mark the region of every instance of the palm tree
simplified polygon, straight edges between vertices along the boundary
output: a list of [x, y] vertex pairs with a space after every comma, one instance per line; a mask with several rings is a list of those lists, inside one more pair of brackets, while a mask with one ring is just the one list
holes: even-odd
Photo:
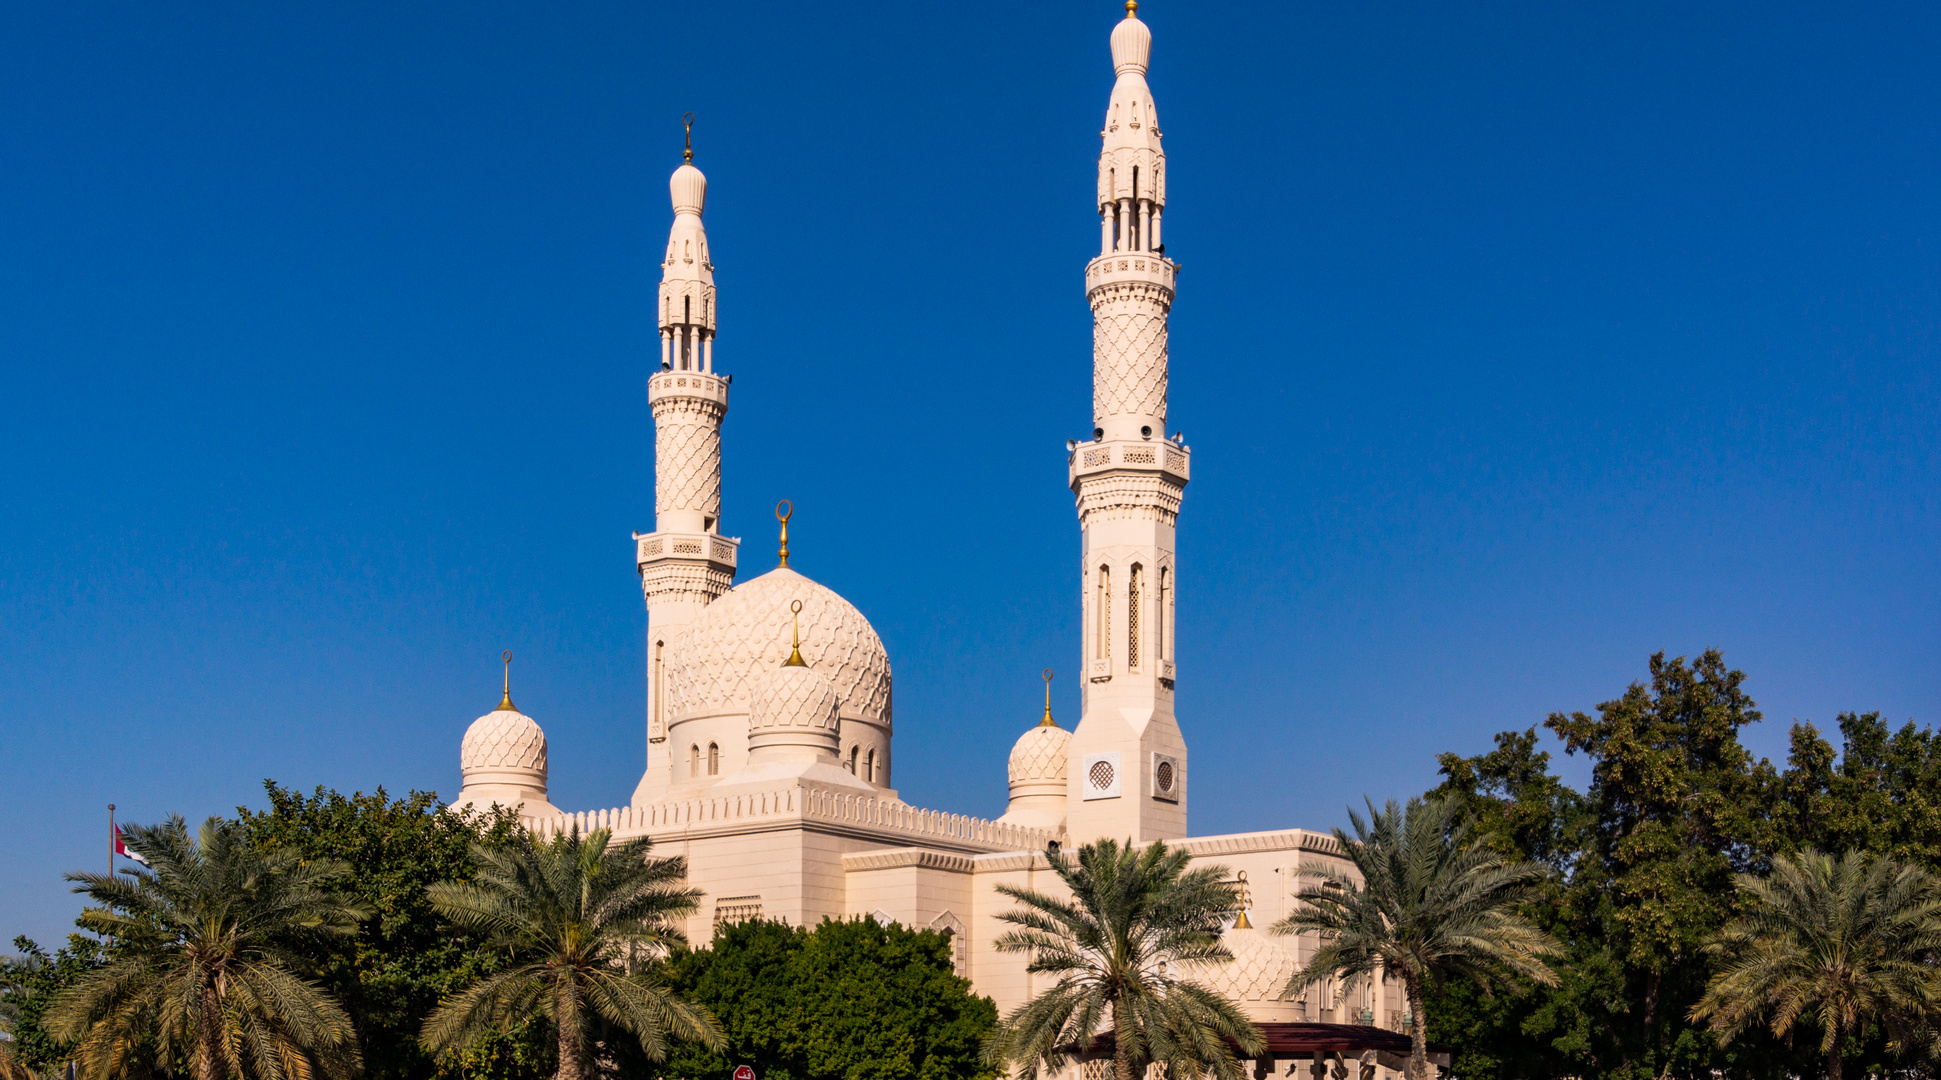
[[1852, 850], [1838, 859], [1811, 849], [1792, 858], [1778, 857], [1768, 878], [1741, 875], [1737, 883], [1746, 908], [1708, 947], [1724, 961], [1691, 1014], [1693, 1021], [1708, 1021], [1723, 1044], [1764, 1015], [1774, 1035], [1785, 1037], [1803, 1016], [1819, 1026], [1828, 1080], [1841, 1080], [1841, 1038], [1879, 1019], [1889, 1032], [1889, 1049], [1903, 1053], [1941, 1001], [1932, 959], [1941, 948], [1941, 895], [1934, 877], [1914, 867]]
[[1006, 1017], [986, 1040], [985, 1055], [993, 1065], [1017, 1067], [1016, 1080], [1036, 1080], [1040, 1063], [1054, 1071], [1063, 1067], [1067, 1047], [1090, 1048], [1103, 1026], [1110, 1026], [1117, 1080], [1130, 1080], [1148, 1062], [1164, 1063], [1173, 1077], [1213, 1076], [1218, 1080], [1241, 1080], [1234, 1047], [1251, 1056], [1264, 1051], [1262, 1036], [1234, 1003], [1182, 976], [1181, 965], [1224, 963], [1234, 959], [1220, 942], [1225, 917], [1240, 906], [1237, 889], [1225, 867], [1186, 868], [1191, 855], [1157, 841], [1142, 851], [1104, 839], [1080, 848], [1075, 859], [1055, 849], [1046, 851], [1051, 867], [1073, 894], [1069, 902], [1028, 889], [999, 884], [998, 891], [1023, 905], [997, 918], [1016, 926], [993, 943], [1000, 953], [1030, 952], [1029, 973], [1054, 975], [1058, 983]]
[[718, 1048], [726, 1044], [718, 1023], [705, 1009], [686, 1003], [635, 962], [662, 954], [682, 939], [675, 921], [698, 911], [699, 891], [680, 887], [686, 875], [685, 858], [649, 859], [651, 841], [645, 837], [613, 845], [609, 828], [581, 836], [576, 828], [545, 843], [524, 832], [509, 846], [473, 848], [480, 872], [474, 882], [444, 882], [429, 887], [433, 908], [457, 925], [490, 934], [491, 946], [511, 957], [507, 969], [484, 977], [441, 1003], [424, 1025], [420, 1041], [432, 1053], [465, 1048], [505, 1026], [543, 1015], [556, 1025], [559, 1080], [589, 1080], [595, 1069], [599, 1019], [635, 1037], [650, 1061], [665, 1060], [669, 1036]]
[[1349, 810], [1355, 836], [1332, 830], [1355, 874], [1344, 873], [1325, 864], [1303, 863], [1300, 873], [1319, 882], [1301, 890], [1302, 907], [1271, 927], [1274, 934], [1318, 933], [1319, 943], [1309, 962], [1288, 981], [1283, 997], [1332, 975], [1345, 982], [1386, 972], [1402, 980], [1410, 1009], [1412, 1050], [1408, 1070], [1409, 1080], [1428, 1080], [1425, 987], [1430, 979], [1469, 978], [1490, 986], [1520, 975], [1549, 986], [1558, 980], [1542, 959], [1560, 950], [1555, 940], [1512, 910], [1546, 871], [1539, 863], [1509, 863], [1483, 849], [1466, 845], [1468, 824], [1458, 820], [1459, 805], [1453, 799], [1417, 798], [1401, 809], [1392, 799], [1379, 811], [1369, 802], [1369, 821]]
[[78, 1062], [85, 1076], [101, 1078], [122, 1073], [140, 1055], [164, 1062], [186, 1061], [198, 1080], [221, 1080], [248, 1075], [260, 1080], [301, 1080], [348, 1077], [362, 1067], [355, 1032], [347, 1014], [319, 985], [302, 977], [304, 946], [318, 935], [350, 935], [369, 910], [330, 887], [349, 867], [335, 860], [303, 860], [290, 851], [259, 851], [234, 823], [210, 817], [192, 840], [180, 815], [155, 826], [125, 828], [125, 845], [144, 858], [150, 869], [125, 871], [119, 876], [75, 872], [66, 877], [99, 906], [83, 913], [84, 926], [115, 939], [110, 961], [59, 994], [48, 1004], [47, 1025], [56, 1038], [79, 1039]]

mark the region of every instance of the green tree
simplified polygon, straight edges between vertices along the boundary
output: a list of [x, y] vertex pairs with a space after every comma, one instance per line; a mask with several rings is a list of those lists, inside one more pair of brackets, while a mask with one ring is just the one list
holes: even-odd
[[435, 884], [429, 890], [434, 909], [457, 926], [490, 935], [490, 946], [509, 955], [507, 968], [479, 979], [442, 1002], [424, 1023], [421, 1040], [431, 1052], [460, 1050], [541, 1015], [551, 1022], [557, 1044], [557, 1080], [587, 1080], [595, 1074], [603, 1023], [632, 1037], [650, 1061], [664, 1060], [670, 1037], [720, 1046], [722, 1035], [715, 1018], [672, 993], [641, 961], [654, 960], [682, 939], [675, 922], [697, 911], [699, 892], [680, 886], [687, 873], [684, 858], [650, 859], [651, 841], [643, 838], [612, 845], [610, 829], [597, 829], [582, 838], [577, 828], [546, 843], [525, 834], [502, 846], [475, 845], [476, 879]]
[[1819, 1048], [1829, 1080], [1841, 1080], [1845, 1038], [1877, 1021], [1887, 1027], [1890, 1051], [1903, 1052], [1941, 1002], [1933, 960], [1941, 950], [1941, 898], [1935, 878], [1916, 867], [1852, 850], [1838, 859], [1812, 850], [1778, 859], [1767, 877], [1742, 875], [1736, 884], [1747, 900], [1743, 913], [1729, 924], [1712, 946], [1724, 961], [1690, 1016], [1708, 1023], [1727, 1042], [1764, 1017], [1774, 1035], [1785, 1038], [1802, 1019], [1820, 1028]]
[[1304, 905], [1272, 927], [1277, 934], [1318, 933], [1319, 942], [1310, 960], [1290, 980], [1283, 997], [1332, 975], [1345, 980], [1390, 975], [1401, 979], [1412, 1014], [1410, 1080], [1428, 1080], [1426, 988], [1434, 980], [1464, 979], [1484, 984], [1510, 984], [1517, 976], [1550, 986], [1558, 981], [1544, 960], [1559, 951], [1554, 939], [1514, 911], [1532, 884], [1546, 874], [1542, 864], [1507, 861], [1487, 847], [1467, 845], [1469, 826], [1458, 819], [1460, 804], [1456, 799], [1411, 799], [1405, 809], [1391, 800], [1379, 811], [1369, 804], [1369, 820], [1350, 810], [1354, 837], [1336, 827], [1333, 833], [1356, 872], [1353, 876], [1321, 863], [1302, 864], [1301, 875], [1320, 881], [1299, 893]]
[[668, 1061], [667, 1076], [724, 1077], [736, 1065], [748, 1063], [762, 1080], [990, 1080], [996, 1073], [980, 1059], [981, 1043], [996, 1021], [996, 1007], [954, 972], [952, 937], [945, 933], [857, 919], [824, 921], [812, 931], [761, 920], [723, 927], [709, 949], [678, 952], [667, 964], [669, 985], [722, 1018], [728, 1043], [721, 1051], [684, 1046]]
[[8, 1017], [12, 1056], [23, 1067], [42, 1074], [56, 1073], [71, 1057], [75, 1041], [54, 1038], [46, 1029], [45, 1014], [49, 1003], [63, 991], [79, 982], [84, 975], [107, 964], [107, 951], [101, 941], [79, 934], [70, 934], [68, 944], [51, 955], [27, 937], [16, 937], [12, 943], [19, 955], [0, 960], [0, 1004]]
[[1553, 775], [1533, 731], [1500, 734], [1494, 751], [1474, 758], [1441, 755], [1444, 782], [1435, 794], [1462, 799], [1478, 840], [1512, 859], [1540, 860], [1559, 873], [1532, 892], [1521, 913], [1560, 940], [1566, 950], [1552, 965], [1560, 982], [1492, 995], [1460, 981], [1432, 986], [1429, 1036], [1458, 1045], [1454, 1071], [1464, 1078], [1570, 1075], [1624, 1078], [1711, 1076], [1716, 1069], [1743, 1077], [1796, 1075], [1803, 1064], [1785, 1045], [1758, 1031], [1723, 1048], [1687, 1015], [1703, 991], [1712, 960], [1703, 947], [1736, 912], [1734, 874], [1763, 870], [1774, 853], [1793, 845], [1791, 819], [1776, 802], [1786, 783], [1739, 743], [1739, 732], [1760, 717], [1737, 673], [1713, 650], [1692, 663], [1653, 656], [1648, 681], [1587, 713], [1552, 714], [1545, 725], [1571, 753], [1589, 757], [1592, 784], [1581, 796]]
[[1046, 854], [1051, 867], [1072, 894], [1069, 901], [1026, 888], [999, 884], [998, 890], [1021, 905], [997, 918], [1016, 927], [993, 942], [998, 952], [1030, 954], [1028, 972], [1056, 977], [1057, 983], [1008, 1015], [986, 1041], [987, 1060], [1015, 1068], [1021, 1080], [1036, 1080], [1040, 1066], [1062, 1069], [1067, 1047], [1089, 1048], [1103, 1025], [1111, 1029], [1117, 1080], [1131, 1080], [1147, 1063], [1163, 1063], [1173, 1077], [1212, 1075], [1218, 1080], [1240, 1080], [1242, 1072], [1233, 1047], [1252, 1057], [1265, 1047], [1260, 1033], [1233, 1002], [1185, 977], [1182, 966], [1228, 963], [1233, 957], [1220, 941], [1226, 916], [1240, 907], [1237, 886], [1224, 866], [1189, 869], [1190, 853], [1155, 842], [1143, 850], [1105, 839], [1081, 847], [1075, 857], [1052, 848]]
[[1908, 723], [1892, 733], [1877, 712], [1860, 715], [1845, 712], [1836, 719], [1843, 746], [1838, 754], [1811, 723], [1796, 723], [1792, 729], [1788, 769], [1781, 778], [1775, 822], [1781, 833], [1777, 846], [1790, 850], [1813, 848], [1824, 851], [1858, 850], [1884, 855], [1934, 871], [1941, 871], [1941, 734]]
[[1562, 738], [1566, 752], [1590, 758], [1589, 835], [1566, 897], [1582, 964], [1608, 977], [1574, 1005], [1589, 1010], [1596, 1034], [1585, 1054], [1593, 1068], [1619, 1076], [1705, 1073], [1718, 1066], [1715, 1041], [1693, 1029], [1686, 1015], [1703, 990], [1709, 969], [1702, 949], [1735, 912], [1735, 874], [1763, 869], [1777, 835], [1768, 815], [1778, 778], [1768, 762], [1754, 759], [1739, 740], [1739, 730], [1762, 719], [1744, 685], [1745, 673], [1727, 668], [1718, 650], [1708, 650], [1692, 663], [1655, 654], [1649, 660], [1650, 686], [1633, 683], [1620, 698], [1597, 705], [1597, 715], [1552, 713], [1545, 726]]
[[[483, 948], [485, 937], [453, 926], [434, 912], [427, 889], [433, 882], [470, 880], [474, 873], [473, 844], [502, 845], [519, 832], [516, 818], [508, 811], [458, 813], [444, 807], [432, 793], [414, 791], [395, 800], [382, 789], [348, 796], [319, 787], [309, 796], [265, 780], [268, 810], [237, 809], [237, 821], [250, 842], [267, 851], [288, 851], [307, 859], [336, 859], [351, 867], [337, 887], [364, 902], [373, 913], [353, 935], [314, 942], [311, 957], [321, 980], [354, 1019], [369, 1080], [430, 1080], [441, 1066], [417, 1041], [424, 1019], [444, 996], [500, 968], [504, 957]], [[449, 1064], [473, 1080], [525, 1080], [552, 1072], [549, 1047], [530, 1028], [487, 1041]]]
[[309, 1076], [349, 1077], [362, 1065], [349, 1015], [316, 983], [301, 977], [307, 965], [302, 946], [329, 935], [349, 935], [369, 910], [330, 887], [349, 868], [332, 860], [305, 861], [292, 852], [262, 852], [232, 823], [211, 817], [193, 840], [179, 815], [158, 826], [125, 829], [126, 844], [152, 867], [113, 876], [77, 872], [67, 876], [100, 907], [85, 911], [82, 924], [118, 942], [108, 964], [88, 972], [51, 1001], [45, 1023], [56, 1038], [77, 1039], [79, 1063], [90, 1077], [120, 1076], [136, 1053], [186, 1062], [199, 1080], [222, 1080], [247, 1074], [262, 1080], [308, 1080]]

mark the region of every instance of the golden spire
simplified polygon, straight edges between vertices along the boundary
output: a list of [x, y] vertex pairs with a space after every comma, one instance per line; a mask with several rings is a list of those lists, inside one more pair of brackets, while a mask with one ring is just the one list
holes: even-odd
[[1046, 668], [1041, 675], [1045, 683], [1045, 706], [1043, 716], [1038, 727], [1057, 727], [1052, 715], [1050, 693], [1053, 672], [1052, 668]]
[[791, 500], [784, 499], [777, 504], [775, 513], [780, 525], [779, 567], [785, 568], [789, 567], [788, 530], [788, 523], [792, 515], [793, 509]]
[[782, 665], [786, 667], [808, 667], [799, 652], [799, 613], [803, 605], [799, 599], [791, 602], [791, 608], [794, 624], [794, 638], [791, 657]]
[[1240, 906], [1239, 913], [1232, 929], [1254, 929], [1247, 915], [1247, 906], [1250, 900], [1248, 893], [1246, 871], [1241, 871], [1237, 874], [1238, 896]]
[[695, 115], [691, 112], [687, 112], [683, 118], [685, 140], [683, 161], [690, 164], [693, 158], [691, 133]]
[[504, 690], [502, 699], [497, 711], [517, 711], [509, 695], [509, 670], [512, 654], [510, 650], [506, 650], [502, 655], [502, 660], [505, 666], [504, 677]]
[[1136, 13], [1138, 6], [1137, 0], [1126, 0], [1126, 17], [1129, 19], [1136, 18]]

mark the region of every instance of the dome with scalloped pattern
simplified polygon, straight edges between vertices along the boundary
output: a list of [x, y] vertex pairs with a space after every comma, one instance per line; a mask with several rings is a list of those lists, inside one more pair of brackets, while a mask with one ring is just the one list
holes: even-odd
[[891, 671], [882, 642], [861, 612], [836, 593], [789, 568], [779, 568], [741, 584], [708, 605], [689, 627], [668, 643], [666, 662], [668, 714], [673, 723], [700, 717], [751, 713], [756, 688], [792, 653], [792, 601], [801, 600], [800, 647], [805, 661], [831, 684], [840, 717], [891, 726]]
[[1008, 777], [1011, 785], [1047, 782], [1063, 785], [1067, 777], [1067, 765], [1071, 733], [1055, 726], [1037, 726], [1026, 731], [1015, 743], [1008, 762]]
[[1275, 937], [1257, 929], [1229, 929], [1220, 940], [1235, 957], [1230, 963], [1182, 965], [1190, 977], [1201, 985], [1237, 1002], [1261, 1002], [1276, 1001], [1298, 968], [1292, 948], [1293, 939]]
[[529, 774], [539, 777], [542, 789], [547, 770], [547, 742], [541, 727], [529, 717], [513, 709], [501, 708], [480, 717], [471, 724], [463, 738], [461, 750], [461, 769], [468, 779], [484, 773], [508, 773]]
[[769, 673], [757, 686], [751, 702], [750, 731], [756, 733], [772, 729], [795, 728], [837, 733], [839, 724], [836, 693], [828, 680], [810, 668], [802, 666], [784, 666]]

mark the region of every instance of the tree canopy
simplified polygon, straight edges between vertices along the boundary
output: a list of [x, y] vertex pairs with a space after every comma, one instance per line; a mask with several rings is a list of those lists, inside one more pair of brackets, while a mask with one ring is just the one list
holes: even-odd
[[[1876, 714], [1842, 714], [1838, 750], [1809, 723], [1794, 723], [1790, 755], [1783, 770], [1749, 752], [1740, 733], [1762, 719], [1741, 672], [1730, 669], [1716, 649], [1694, 659], [1650, 657], [1647, 678], [1589, 712], [1552, 713], [1544, 725], [1567, 753], [1588, 759], [1591, 783], [1580, 793], [1557, 777], [1538, 729], [1500, 733], [1493, 750], [1475, 757], [1441, 754], [1442, 794], [1464, 800], [1478, 841], [1508, 857], [1541, 861], [1556, 870], [1523, 911], [1563, 943], [1558, 985], [1489, 996], [1470, 986], [1445, 982], [1432, 987], [1429, 1036], [1458, 1047], [1453, 1072], [1465, 1080], [1571, 1075], [1614, 1078], [1709, 1077], [1715, 1070], [1752, 1078], [1815, 1075], [1822, 1063], [1812, 1049], [1755, 1029], [1725, 1045], [1691, 1017], [1720, 961], [1706, 947], [1744, 909], [1741, 876], [1764, 876], [1781, 857], [1814, 847], [1892, 855], [1934, 871], [1941, 852], [1936, 806], [1941, 796], [1941, 739], [1911, 723], [1892, 733]], [[1876, 1024], [1846, 1037], [1848, 1060], [1866, 1071], [1899, 1067]]]
[[726, 1050], [682, 1047], [656, 1072], [671, 1079], [714, 1080], [728, 1076], [737, 1065], [750, 1064], [759, 1080], [993, 1080], [996, 1071], [981, 1063], [980, 1045], [996, 1019], [996, 1007], [954, 972], [954, 943], [948, 934], [867, 919], [826, 920], [812, 930], [761, 920], [723, 926], [709, 947], [678, 952], [664, 965], [668, 984], [721, 1017], [728, 1042]]

